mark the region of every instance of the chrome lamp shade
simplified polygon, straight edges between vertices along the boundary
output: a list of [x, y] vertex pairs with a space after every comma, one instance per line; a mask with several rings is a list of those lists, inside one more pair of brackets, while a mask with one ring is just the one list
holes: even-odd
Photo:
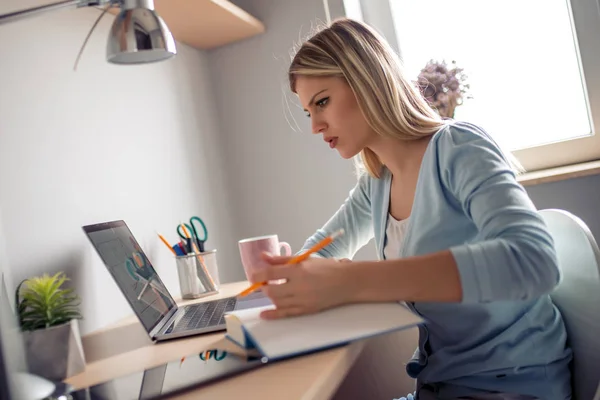
[[176, 55], [176, 45], [172, 35], [164, 21], [157, 15], [154, 9], [154, 0], [60, 0], [56, 2], [23, 10], [0, 15], [0, 25], [46, 12], [69, 7], [86, 7], [107, 5], [104, 12], [99, 16], [84, 42], [79, 54], [78, 60], [89, 37], [98, 23], [109, 7], [119, 6], [121, 11], [114, 21], [108, 38], [106, 58], [108, 62], [116, 64], [140, 64], [166, 60]]
[[121, 6], [121, 11], [115, 19], [109, 34], [107, 45], [107, 61], [116, 64], [136, 64], [149, 63], [168, 59], [176, 55], [176, 45], [172, 35], [164, 21], [154, 10], [153, 0], [125, 0]]

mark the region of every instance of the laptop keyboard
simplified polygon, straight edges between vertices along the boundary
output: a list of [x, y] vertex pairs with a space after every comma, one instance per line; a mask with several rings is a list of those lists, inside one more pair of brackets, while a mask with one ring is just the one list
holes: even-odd
[[236, 302], [236, 298], [230, 298], [204, 303], [200, 303], [186, 306], [184, 315], [183, 316], [172, 330], [173, 333], [190, 330], [203, 328], [223, 324], [225, 323], [224, 315], [225, 313], [234, 309]]

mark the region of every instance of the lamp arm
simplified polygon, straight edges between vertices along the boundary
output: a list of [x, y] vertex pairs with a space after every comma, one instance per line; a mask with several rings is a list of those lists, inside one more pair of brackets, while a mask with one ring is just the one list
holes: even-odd
[[63, 0], [58, 2], [13, 12], [2, 15], [0, 15], [0, 25], [26, 18], [39, 14], [63, 8], [72, 7], [78, 7], [97, 6], [109, 3], [114, 0]]

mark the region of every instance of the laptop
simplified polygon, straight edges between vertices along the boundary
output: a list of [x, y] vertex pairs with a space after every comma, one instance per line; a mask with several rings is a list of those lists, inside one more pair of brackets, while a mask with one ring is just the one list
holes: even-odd
[[229, 311], [258, 307], [273, 304], [261, 291], [239, 298], [235, 296], [182, 306], [178, 306], [157, 273], [125, 222], [119, 220], [83, 226], [84, 231], [141, 323], [153, 341], [159, 341], [218, 331], [226, 329], [224, 314]]

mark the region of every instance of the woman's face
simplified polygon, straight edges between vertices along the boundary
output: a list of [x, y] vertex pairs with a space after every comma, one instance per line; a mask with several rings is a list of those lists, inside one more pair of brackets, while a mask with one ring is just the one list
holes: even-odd
[[344, 78], [336, 77], [319, 77], [297, 76], [296, 81], [296, 90], [303, 108], [311, 119], [313, 134], [322, 134], [324, 140], [329, 147], [337, 150], [343, 158], [348, 159], [353, 157], [366, 147], [377, 135], [369, 126], [360, 109], [354, 93]]

